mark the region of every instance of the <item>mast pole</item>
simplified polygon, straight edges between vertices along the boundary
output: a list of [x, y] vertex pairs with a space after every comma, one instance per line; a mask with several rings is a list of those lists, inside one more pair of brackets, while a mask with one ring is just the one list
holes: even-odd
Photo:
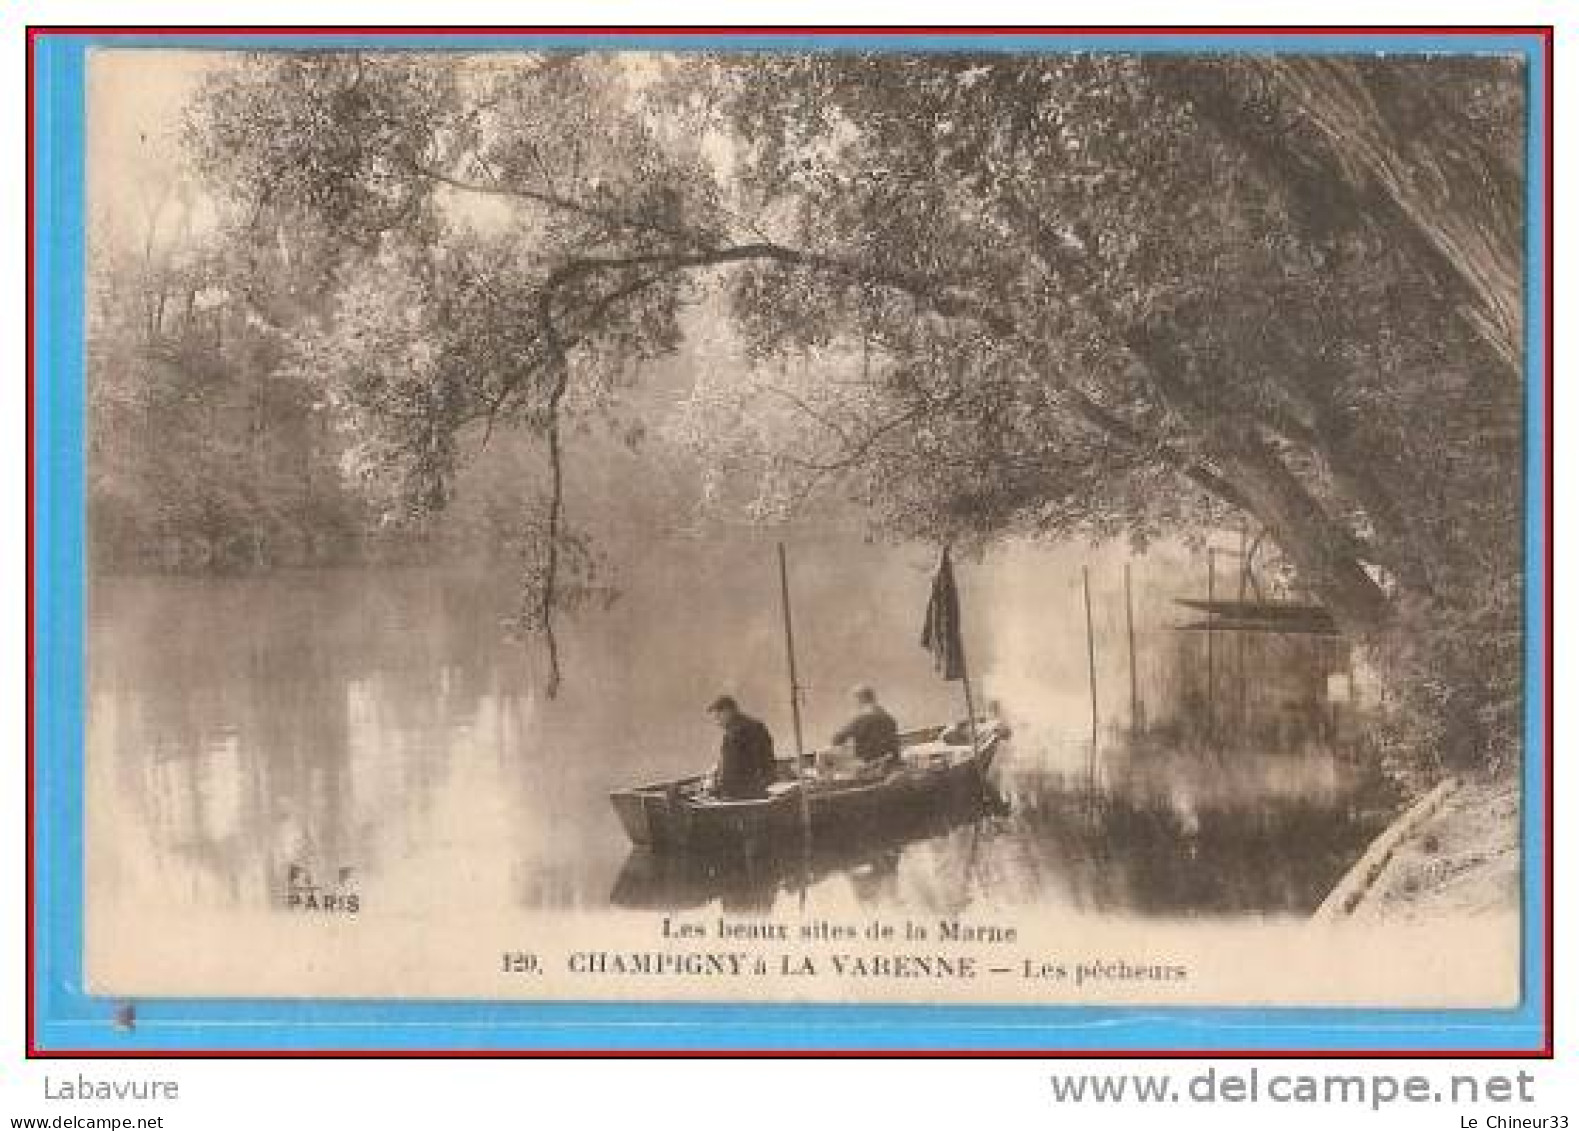
[[[963, 616], [956, 577], [954, 581], [955, 593], [955, 623], [953, 627], [958, 654], [961, 681], [973, 758], [980, 752], [977, 718], [973, 695], [964, 639]], [[944, 556], [947, 561], [949, 547], [945, 545]]]
[[781, 541], [777, 547], [780, 580], [782, 617], [785, 637], [790, 700], [796, 748], [796, 770], [799, 777], [800, 762], [804, 755], [803, 731], [800, 710], [800, 697], [801, 689], [798, 680], [785, 546]]
[[977, 720], [963, 638], [963, 626], [961, 617], [959, 636], [959, 654], [962, 685], [973, 757], [980, 752], [980, 743], [977, 731]]
[[800, 689], [797, 672], [785, 544], [780, 542], [777, 547], [780, 581], [782, 614], [784, 627], [791, 708], [795, 741], [794, 771], [800, 797], [800, 813], [802, 829], [805, 876], [801, 892], [801, 900], [803, 909], [810, 878], [811, 856], [811, 814], [808, 793], [803, 771], [804, 747], [803, 731], [800, 710]]

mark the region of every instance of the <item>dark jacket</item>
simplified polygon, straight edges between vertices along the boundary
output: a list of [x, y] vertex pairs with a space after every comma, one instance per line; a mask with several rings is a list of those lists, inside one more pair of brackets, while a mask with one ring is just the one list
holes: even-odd
[[832, 736], [835, 746], [852, 740], [856, 757], [863, 762], [874, 763], [898, 757], [900, 750], [899, 732], [894, 718], [880, 706], [875, 706], [859, 714]]
[[773, 741], [767, 728], [759, 721], [743, 714], [736, 714], [724, 731], [714, 783], [714, 792], [719, 798], [736, 799], [761, 797], [776, 776]]

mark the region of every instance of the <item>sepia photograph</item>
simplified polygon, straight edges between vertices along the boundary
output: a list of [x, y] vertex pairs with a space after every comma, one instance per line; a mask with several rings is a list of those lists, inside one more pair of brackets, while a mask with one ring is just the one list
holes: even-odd
[[1527, 788], [1527, 61], [1522, 53], [876, 49], [832, 39], [745, 51], [718, 46], [91, 48], [85, 91], [83, 978], [102, 997], [1025, 1004], [1490, 1009], [1525, 1000]]

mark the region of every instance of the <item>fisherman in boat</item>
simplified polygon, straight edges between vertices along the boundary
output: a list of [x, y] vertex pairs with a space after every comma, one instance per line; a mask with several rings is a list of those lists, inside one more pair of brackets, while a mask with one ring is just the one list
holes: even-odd
[[895, 719], [879, 704], [876, 692], [871, 687], [862, 685], [853, 689], [852, 696], [856, 705], [856, 715], [833, 735], [832, 742], [836, 747], [851, 743], [856, 760], [863, 770], [870, 772], [885, 772], [897, 766], [900, 754], [899, 730]]
[[772, 736], [763, 723], [743, 713], [734, 698], [722, 694], [709, 705], [708, 713], [723, 732], [718, 763], [713, 775], [712, 794], [720, 800], [744, 800], [764, 797], [777, 772]]

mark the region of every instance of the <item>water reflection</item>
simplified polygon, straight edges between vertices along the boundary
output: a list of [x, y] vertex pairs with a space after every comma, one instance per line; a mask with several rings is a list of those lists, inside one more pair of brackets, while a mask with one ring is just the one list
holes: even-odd
[[[568, 680], [558, 700], [542, 699], [532, 651], [508, 639], [498, 623], [510, 597], [494, 579], [419, 569], [294, 572], [253, 579], [108, 579], [92, 585], [89, 640], [88, 849], [90, 896], [211, 910], [279, 905], [291, 866], [356, 870], [369, 914], [464, 915], [468, 908], [645, 906], [888, 907], [940, 912], [1027, 905], [1164, 913], [1298, 910], [1312, 906], [1374, 830], [1382, 813], [1358, 805], [1374, 784], [1326, 738], [1252, 749], [1182, 733], [1131, 743], [1107, 727], [1099, 774], [1090, 775], [1084, 641], [1065, 614], [1085, 555], [1021, 551], [961, 569], [970, 648], [1018, 735], [994, 775], [1003, 804], [855, 843], [816, 845], [809, 873], [801, 860], [705, 867], [633, 857], [606, 800], [609, 789], [695, 770], [711, 761], [716, 740], [700, 709], [717, 690], [731, 690], [789, 743], [770, 551], [741, 541], [729, 549], [676, 542], [625, 573], [621, 601], [565, 627]], [[840, 722], [850, 684], [875, 681], [905, 726], [941, 721], [957, 713], [957, 688], [937, 682], [915, 638], [933, 556], [930, 550], [798, 545], [793, 564], [810, 736], [819, 741]], [[1159, 569], [1159, 589], [1141, 591], [1142, 691], [1164, 703], [1167, 628], [1159, 613], [1169, 573]], [[1100, 657], [1104, 717], [1123, 718], [1122, 655]], [[1098, 624], [1116, 615], [1099, 600]]]
[[[1085, 776], [1020, 768], [994, 775], [998, 787], [988, 801], [924, 825], [857, 830], [842, 841], [813, 843], [808, 859], [798, 838], [755, 858], [632, 851], [610, 894], [615, 905], [653, 910], [697, 908], [715, 903], [726, 910], [792, 910], [807, 899], [872, 909], [895, 906], [949, 915], [971, 907], [1053, 907], [1084, 912], [1133, 912], [1171, 916], [1207, 913], [1296, 913], [1311, 910], [1384, 823], [1389, 812], [1385, 785], [1362, 792], [1330, 763], [1298, 774], [1314, 788], [1257, 794], [1216, 790], [1205, 797], [1169, 788], [1185, 775], [1173, 760], [1147, 770], [1130, 767], [1092, 791]], [[1240, 778], [1265, 776], [1265, 759], [1247, 758], [1262, 763]], [[1217, 768], [1196, 762], [1202, 775]]]

